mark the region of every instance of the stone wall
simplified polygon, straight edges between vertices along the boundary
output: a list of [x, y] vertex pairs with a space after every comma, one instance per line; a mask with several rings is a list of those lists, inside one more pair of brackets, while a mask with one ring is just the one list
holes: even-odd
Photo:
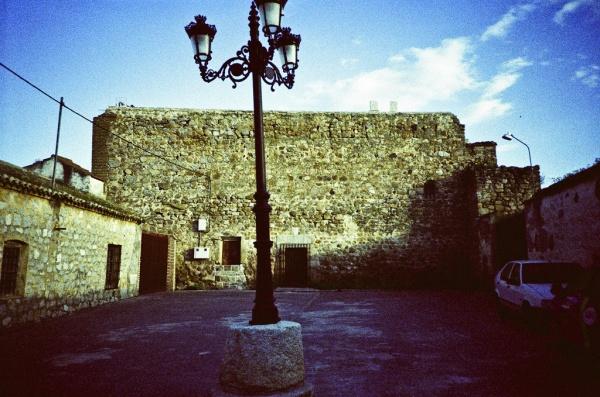
[[483, 284], [489, 285], [495, 274], [504, 263], [509, 260], [526, 258], [527, 254], [525, 246], [525, 225], [522, 217], [525, 201], [532, 197], [540, 188], [539, 166], [521, 168], [520, 167], [481, 167], [476, 169], [474, 174], [477, 211], [474, 217], [475, 221], [476, 238], [478, 246], [478, 257], [475, 261], [478, 265], [476, 270], [477, 276]]
[[600, 266], [600, 163], [583, 171], [540, 191], [533, 199], [527, 202], [526, 210], [527, 238], [527, 247], [530, 258], [557, 261], [571, 261], [576, 262], [587, 268]]
[[[476, 246], [473, 241], [473, 217], [477, 214], [472, 170], [480, 168], [496, 169], [495, 144], [465, 144], [464, 128], [453, 114], [445, 113], [398, 114], [271, 112], [264, 116], [268, 183], [273, 211], [271, 215], [272, 240], [285, 242], [285, 236], [301, 235], [310, 243], [310, 285], [326, 287], [397, 287], [442, 280], [461, 280], [470, 272]], [[144, 220], [143, 229], [172, 235], [178, 241], [177, 282], [179, 287], [219, 288], [215, 272], [221, 264], [221, 236], [241, 236], [241, 260], [248, 284], [252, 286], [255, 267], [253, 197], [254, 191], [254, 150], [252, 113], [239, 111], [200, 111], [177, 109], [110, 108], [95, 120], [92, 174], [105, 180], [109, 198], [137, 212]], [[197, 244], [198, 237], [193, 228], [194, 219], [209, 218], [210, 228], [202, 237], [202, 244], [211, 248], [210, 260], [192, 260], [188, 251]], [[116, 133], [155, 153], [174, 159], [192, 171], [180, 168], [131, 147], [110, 133]], [[273, 248], [273, 261], [280, 255], [278, 243]]]
[[[9, 326], [16, 323], [61, 315], [75, 310], [126, 297], [137, 295], [138, 287], [141, 229], [137, 218], [98, 199], [61, 186], [54, 190], [48, 189], [49, 181], [1, 162], [0, 170], [0, 261], [6, 247], [16, 243], [21, 249], [18, 286], [15, 294], [0, 296], [0, 321], [3, 326]], [[117, 290], [105, 290], [108, 244], [121, 245], [120, 276]]]
[[540, 186], [539, 166], [521, 168], [517, 167], [502, 167], [490, 167], [478, 168], [476, 173], [477, 195], [477, 200], [478, 214], [482, 215], [495, 214], [496, 216], [509, 215], [523, 211], [525, 201], [532, 197], [534, 193], [538, 191]]

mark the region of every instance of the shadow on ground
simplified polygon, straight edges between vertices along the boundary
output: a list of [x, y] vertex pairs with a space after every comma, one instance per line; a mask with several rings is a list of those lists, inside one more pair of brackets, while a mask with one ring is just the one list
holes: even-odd
[[[559, 347], [549, 335], [522, 327], [518, 319], [500, 320], [495, 311], [494, 302], [485, 294], [454, 291], [305, 291], [277, 291], [278, 306], [283, 319], [301, 322], [303, 329], [307, 380], [314, 385], [317, 396], [476, 396], [598, 395], [600, 384], [597, 365], [584, 362], [578, 353]], [[0, 332], [0, 396], [204, 396], [217, 386], [218, 367], [221, 359], [228, 324], [248, 321], [254, 296], [252, 291], [186, 291], [169, 294], [152, 294], [78, 312], [68, 317], [6, 330]]]

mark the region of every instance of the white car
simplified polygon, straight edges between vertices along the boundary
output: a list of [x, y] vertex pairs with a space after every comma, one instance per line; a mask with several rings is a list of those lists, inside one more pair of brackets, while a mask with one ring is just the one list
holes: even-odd
[[552, 300], [554, 296], [552, 289], [553, 285], [563, 285], [571, 281], [580, 274], [581, 270], [580, 266], [574, 263], [558, 262], [551, 262], [539, 260], [515, 260], [505, 264], [497, 274], [495, 280], [495, 292], [500, 304], [521, 308], [524, 311], [545, 306], [544, 302]]

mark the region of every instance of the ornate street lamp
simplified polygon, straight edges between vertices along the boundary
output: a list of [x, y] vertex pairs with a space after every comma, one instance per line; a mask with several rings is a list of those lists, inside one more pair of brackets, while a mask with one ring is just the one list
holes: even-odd
[[288, 0], [254, 0], [259, 9], [263, 22], [263, 32], [267, 35], [274, 34], [278, 33], [281, 27], [281, 18], [283, 15], [283, 10]]
[[[256, 217], [256, 240], [255, 245], [257, 252], [256, 298], [250, 325], [273, 324], [280, 321], [273, 294], [271, 263], [271, 248], [273, 243], [270, 238], [269, 219], [271, 208], [268, 202], [270, 196], [267, 190], [264, 143], [261, 79], [274, 90], [275, 85], [283, 85], [291, 90], [294, 83], [294, 74], [298, 65], [297, 52], [301, 39], [299, 35], [292, 34], [290, 28], [281, 28], [281, 19], [286, 0], [254, 0], [251, 4], [249, 16], [250, 40], [231, 58], [224, 62], [218, 70], [208, 69], [208, 63], [211, 59], [211, 44], [216, 32], [215, 26], [206, 24], [206, 16], [196, 16], [195, 21], [184, 27], [193, 45], [195, 61], [199, 66], [201, 76], [204, 81], [211, 82], [217, 78], [231, 80], [234, 89], [252, 73], [254, 105], [254, 123], [256, 170], [256, 203], [253, 210]], [[265, 48], [259, 40], [259, 17], [257, 6], [260, 10], [263, 22], [263, 32], [268, 40], [269, 47]], [[275, 50], [280, 51], [282, 58], [282, 72], [272, 61]]]

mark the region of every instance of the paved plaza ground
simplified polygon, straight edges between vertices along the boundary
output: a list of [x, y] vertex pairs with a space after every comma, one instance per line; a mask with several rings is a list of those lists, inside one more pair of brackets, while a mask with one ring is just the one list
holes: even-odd
[[[342, 291], [285, 290], [275, 292], [281, 318], [302, 323], [307, 381], [314, 384], [315, 396], [600, 396], [600, 376], [597, 365], [584, 361], [578, 352], [556, 343], [551, 336], [524, 327], [516, 318], [503, 320], [497, 316], [492, 298], [482, 293], [451, 291]], [[147, 295], [77, 312], [70, 316], [0, 331], [0, 396], [207, 396], [216, 386], [228, 324], [248, 321], [254, 293], [250, 291], [185, 291]]]

